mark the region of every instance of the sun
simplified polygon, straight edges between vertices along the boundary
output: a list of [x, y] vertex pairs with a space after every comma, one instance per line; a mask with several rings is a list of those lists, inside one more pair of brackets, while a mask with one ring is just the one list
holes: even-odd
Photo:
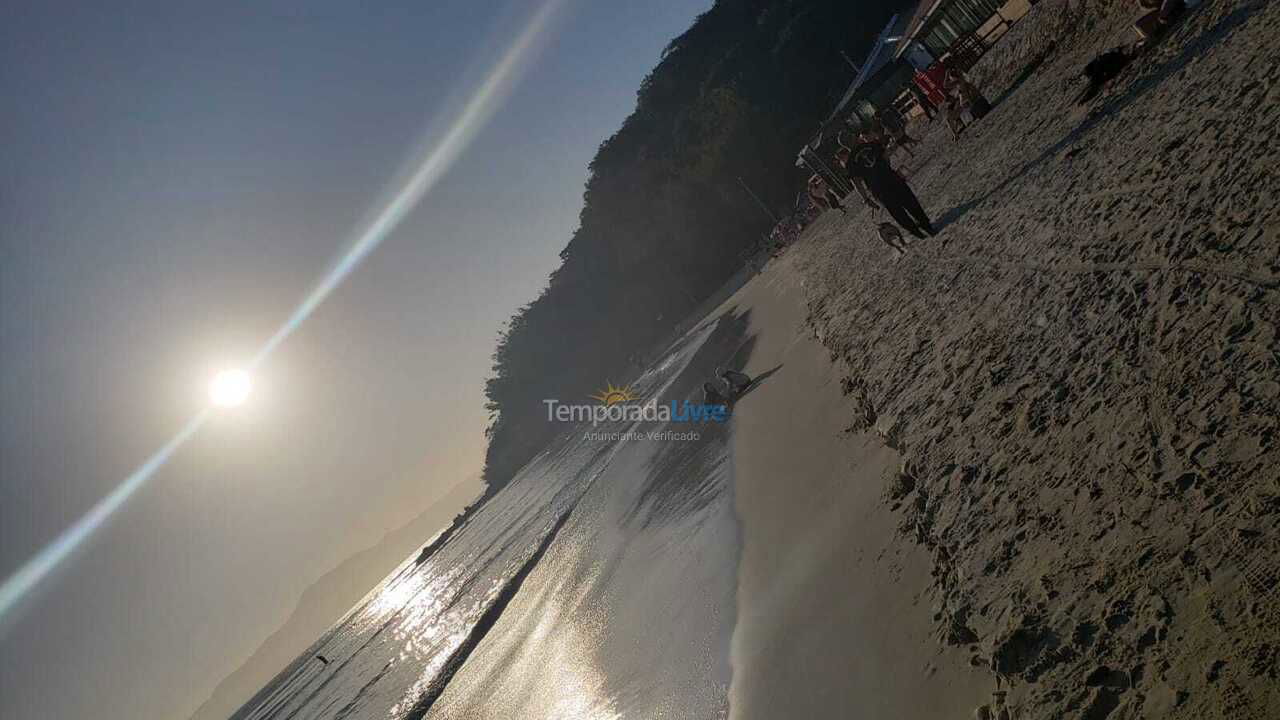
[[215, 375], [209, 387], [209, 398], [214, 405], [227, 408], [235, 407], [243, 404], [248, 397], [251, 389], [251, 379], [247, 372], [237, 369], [230, 369], [219, 372]]
[[622, 403], [637, 401], [639, 397], [630, 386], [614, 387], [610, 381], [605, 390], [595, 395], [589, 396], [607, 406], [607, 407]]

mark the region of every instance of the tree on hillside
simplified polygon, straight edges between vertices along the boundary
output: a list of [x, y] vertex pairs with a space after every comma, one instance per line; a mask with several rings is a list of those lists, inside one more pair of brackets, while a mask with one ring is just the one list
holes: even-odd
[[684, 33], [672, 41], [638, 91], [636, 108], [616, 133], [604, 141], [590, 165], [579, 226], [560, 255], [562, 262], [536, 300], [519, 309], [499, 338], [485, 392], [491, 421], [485, 475], [491, 492], [502, 486], [561, 429], [546, 421], [543, 398], [582, 401], [608, 379], [621, 380], [631, 357], [644, 352], [736, 272], [739, 253], [768, 229], [769, 222], [738, 185], [739, 176], [779, 211], [790, 206], [799, 180], [794, 164], [795, 153], [853, 77], [838, 54], [865, 55], [876, 33], [900, 4], [851, 3], [846, 0], [719, 0]]

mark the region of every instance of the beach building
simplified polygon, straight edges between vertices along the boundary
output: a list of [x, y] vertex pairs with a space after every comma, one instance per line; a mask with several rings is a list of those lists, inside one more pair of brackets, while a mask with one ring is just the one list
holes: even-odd
[[[942, 85], [946, 71], [952, 69], [968, 71], [1016, 21], [1026, 15], [1036, 0], [926, 0], [918, 9], [897, 46], [896, 55], [914, 69], [913, 82], [935, 105], [944, 101]], [[893, 106], [906, 117], [923, 113], [915, 94], [902, 93], [893, 100]]]
[[834, 172], [829, 163], [841, 132], [867, 121], [877, 112], [891, 109], [907, 119], [924, 112], [909, 87], [914, 85], [939, 104], [941, 77], [947, 68], [969, 69], [1015, 22], [1026, 14], [1037, 0], [922, 0], [911, 13], [895, 15], [882, 30], [845, 92], [810, 140], [798, 152], [796, 164], [820, 175], [842, 195], [852, 190], [841, 173]]
[[924, 0], [909, 23], [901, 40], [897, 45], [896, 57], [904, 59], [917, 70], [925, 71], [940, 60], [950, 67], [966, 70], [973, 66], [977, 61], [1011, 25], [1029, 11], [1033, 0], [928, 0]]

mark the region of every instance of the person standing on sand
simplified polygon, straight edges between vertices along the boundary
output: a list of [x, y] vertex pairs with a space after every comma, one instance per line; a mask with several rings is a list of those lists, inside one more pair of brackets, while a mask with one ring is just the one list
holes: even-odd
[[977, 88], [962, 71], [955, 69], [949, 69], [946, 76], [946, 89], [949, 95], [959, 99], [961, 104], [969, 111], [972, 121], [981, 120], [991, 109], [990, 104]]
[[832, 208], [837, 208], [843, 213], [848, 213], [839, 197], [819, 174], [814, 173], [808, 181], [808, 192], [810, 198], [820, 211]]
[[889, 164], [883, 143], [862, 140], [849, 148], [843, 148], [836, 156], [856, 188], [870, 206], [877, 207], [875, 200], [879, 202], [902, 228], [917, 238], [936, 235], [936, 231], [918, 198], [904, 178]]
[[962, 116], [962, 110], [959, 99], [949, 97], [945, 104], [946, 122], [952, 134], [954, 141], [958, 141], [966, 126]]

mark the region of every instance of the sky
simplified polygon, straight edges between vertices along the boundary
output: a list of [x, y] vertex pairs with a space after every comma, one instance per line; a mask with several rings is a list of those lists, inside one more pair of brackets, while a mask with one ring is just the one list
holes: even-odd
[[[8, 9], [0, 34], [0, 303], [0, 578], [7, 578], [120, 483], [206, 404], [205, 389], [215, 371], [246, 363], [307, 295], [411, 168], [411, 162], [521, 32], [535, 3], [435, 0], [429, 3], [95, 3], [31, 3]], [[43, 584], [0, 639], [0, 717], [184, 718], [286, 618], [302, 591], [320, 575], [409, 520], [483, 466], [483, 387], [498, 331], [512, 312], [538, 294], [577, 222], [588, 161], [634, 107], [636, 88], [664, 49], [712, 0], [569, 0], [554, 17], [513, 90], [445, 175], [371, 254], [260, 367], [247, 405], [215, 415], [85, 547]]]

